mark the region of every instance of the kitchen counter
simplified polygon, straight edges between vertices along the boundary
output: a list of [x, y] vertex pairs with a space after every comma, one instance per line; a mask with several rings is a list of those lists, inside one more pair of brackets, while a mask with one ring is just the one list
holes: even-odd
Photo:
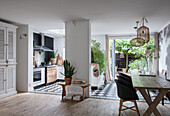
[[44, 67], [56, 67], [58, 65], [47, 65]]
[[35, 67], [34, 69], [39, 68], [51, 67], [62, 66], [64, 65], [46, 65], [44, 66]]

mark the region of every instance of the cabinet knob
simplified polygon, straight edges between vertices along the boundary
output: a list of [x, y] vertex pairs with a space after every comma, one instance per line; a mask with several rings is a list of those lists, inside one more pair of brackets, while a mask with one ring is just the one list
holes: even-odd
[[6, 63], [8, 63], [8, 60], [6, 60]]
[[6, 79], [3, 80], [6, 81]]

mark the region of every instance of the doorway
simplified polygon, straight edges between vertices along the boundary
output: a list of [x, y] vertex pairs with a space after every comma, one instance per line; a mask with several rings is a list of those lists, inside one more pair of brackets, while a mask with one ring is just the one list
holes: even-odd
[[[105, 69], [102, 74], [101, 72], [100, 74], [101, 70], [99, 69], [102, 64], [96, 64], [99, 62], [92, 62], [95, 60], [92, 58], [98, 56], [92, 53], [91, 57], [92, 57], [91, 72], [91, 97], [95, 98], [110, 99], [118, 99], [117, 94], [116, 85], [113, 80], [114, 80], [111, 75], [111, 79], [109, 80], [106, 79], [106, 74], [105, 76], [106, 72], [106, 68], [110, 69], [109, 70], [107, 73], [109, 72], [109, 73], [111, 72], [110, 68], [111, 70], [111, 65], [109, 64], [109, 68], [105, 66]], [[105, 41], [101, 41], [102, 39], [106, 39], [104, 38], [100, 38], [100, 41], [99, 39], [93, 40], [91, 41], [94, 42], [95, 42], [96, 45], [99, 45], [99, 50], [100, 50], [104, 53], [104, 57], [102, 58], [106, 58], [106, 55], [108, 54], [110, 60], [109, 61], [109, 62], [110, 63], [112, 59], [111, 59], [110, 55], [111, 56], [108, 52], [109, 51], [111, 46], [107, 46], [110, 45], [110, 41], [109, 39], [108, 43]], [[94, 47], [96, 46], [92, 44], [94, 43], [92, 43], [91, 49], [92, 51], [90, 52], [93, 52]], [[97, 72], [99, 73], [96, 77], [95, 73]], [[99, 71], [93, 69], [97, 69], [95, 68], [99, 67], [98, 69]], [[104, 65], [108, 64], [106, 61]], [[94, 81], [95, 82], [97, 82], [95, 83], [99, 85], [95, 85]], [[109, 48], [108, 49], [108, 50], [105, 49]], [[105, 60], [107, 61], [107, 59]], [[97, 71], [95, 72], [93, 71]], [[107, 53], [106, 52], [107, 50]]]

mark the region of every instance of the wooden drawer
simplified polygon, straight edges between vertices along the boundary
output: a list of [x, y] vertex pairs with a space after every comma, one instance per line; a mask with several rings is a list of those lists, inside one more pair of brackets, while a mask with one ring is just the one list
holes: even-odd
[[55, 67], [46, 67], [46, 84], [53, 82], [57, 80], [57, 68]]
[[58, 68], [55, 67], [47, 67], [47, 71], [54, 71]]

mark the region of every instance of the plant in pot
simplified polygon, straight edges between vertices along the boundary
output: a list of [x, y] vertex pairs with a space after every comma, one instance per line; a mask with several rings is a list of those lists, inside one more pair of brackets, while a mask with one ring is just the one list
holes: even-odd
[[152, 47], [153, 49], [153, 45], [147, 45], [146, 47], [145, 54], [149, 55], [151, 52]]
[[64, 67], [64, 75], [61, 71], [60, 73], [65, 76], [65, 83], [66, 85], [70, 85], [71, 84], [72, 76], [76, 73], [75, 68], [74, 66], [70, 64], [71, 63], [66, 60], [65, 59], [63, 63]]
[[56, 55], [58, 51], [57, 49], [56, 51], [52, 51], [51, 54], [51, 58], [50, 60], [53, 66], [54, 65], [56, 64]]

